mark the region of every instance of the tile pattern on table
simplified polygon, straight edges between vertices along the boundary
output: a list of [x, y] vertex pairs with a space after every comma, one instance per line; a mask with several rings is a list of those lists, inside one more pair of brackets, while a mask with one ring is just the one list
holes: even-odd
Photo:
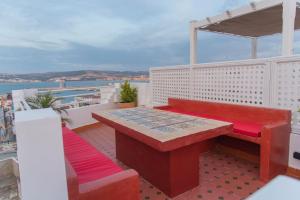
[[230, 125], [230, 123], [214, 120], [193, 116], [187, 115], [171, 112], [161, 110], [142, 107], [135, 108], [124, 109], [114, 110], [110, 110], [106, 111], [96, 112], [98, 115], [130, 128], [134, 130], [157, 140], [163, 142], [167, 141], [188, 135], [196, 133], [203, 132], [208, 130]]

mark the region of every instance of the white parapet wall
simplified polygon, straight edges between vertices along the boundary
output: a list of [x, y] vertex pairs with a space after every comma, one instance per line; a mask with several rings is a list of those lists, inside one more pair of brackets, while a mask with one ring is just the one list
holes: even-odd
[[73, 108], [67, 110], [68, 115], [67, 116], [71, 121], [67, 126], [72, 129], [78, 128], [84, 126], [92, 124], [97, 122], [96, 120], [92, 118], [92, 112], [98, 111], [100, 110], [104, 110], [117, 108], [117, 104], [115, 103], [107, 103], [105, 104], [98, 104], [81, 107]]
[[[68, 115], [66, 117], [70, 119], [72, 121], [67, 126], [72, 129], [78, 128], [81, 127], [95, 123], [99, 122], [98, 121], [92, 118], [92, 112], [101, 110], [114, 109], [118, 108], [118, 107], [117, 103], [112, 102], [114, 101], [118, 101], [118, 98], [117, 98], [113, 100], [112, 99], [107, 103], [90, 105], [82, 107], [72, 108], [67, 110]], [[137, 88], [138, 92], [138, 106], [151, 106], [152, 102], [151, 87], [149, 83], [132, 83], [132, 86]], [[117, 90], [116, 93], [117, 93], [121, 91]], [[118, 94], [115, 95], [118, 96]]]
[[144, 106], [151, 107], [152, 105], [152, 91], [151, 84], [149, 83], [139, 83], [136, 82], [132, 83], [132, 86], [137, 88], [138, 96], [137, 95], [138, 106]]
[[15, 122], [18, 148], [17, 150], [19, 163], [21, 191], [22, 200], [67, 200], [68, 198], [66, 176], [61, 123], [60, 116], [51, 109], [41, 109], [39, 110], [31, 110], [16, 112], [15, 116], [16, 116]]

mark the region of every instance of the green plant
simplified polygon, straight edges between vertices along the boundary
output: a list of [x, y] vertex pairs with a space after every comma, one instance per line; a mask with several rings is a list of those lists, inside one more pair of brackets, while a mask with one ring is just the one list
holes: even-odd
[[57, 102], [63, 98], [60, 98], [56, 97], [50, 92], [49, 92], [42, 94], [38, 94], [34, 96], [30, 97], [28, 97], [25, 99], [29, 106], [33, 109], [51, 108], [56, 112], [59, 114], [60, 114], [62, 122], [66, 122], [71, 123], [71, 121], [69, 118], [63, 117], [63, 114], [68, 115], [68, 114], [67, 110], [63, 107], [59, 106], [57, 106]]
[[121, 86], [120, 98], [120, 102], [123, 103], [127, 103], [136, 102], [137, 100], [137, 90], [138, 89], [131, 87], [129, 81], [126, 80]]

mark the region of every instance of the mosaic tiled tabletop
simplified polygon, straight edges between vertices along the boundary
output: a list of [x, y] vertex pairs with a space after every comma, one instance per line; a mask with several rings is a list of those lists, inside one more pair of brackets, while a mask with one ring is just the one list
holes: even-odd
[[95, 114], [137, 131], [161, 142], [164, 142], [188, 135], [207, 131], [208, 130], [230, 125], [230, 123], [198, 117], [182, 114], [160, 110], [142, 107], [138, 107], [136, 108], [122, 109], [97, 112]]

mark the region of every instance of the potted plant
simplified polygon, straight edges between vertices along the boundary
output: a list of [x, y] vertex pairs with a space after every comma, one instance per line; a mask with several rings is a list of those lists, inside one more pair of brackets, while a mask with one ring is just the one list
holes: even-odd
[[28, 97], [27, 96], [26, 101], [31, 108], [34, 109], [50, 108], [50, 107], [61, 116], [62, 125], [65, 126], [67, 122], [68, 123], [71, 123], [71, 120], [64, 116], [68, 115], [68, 113], [65, 107], [59, 106], [57, 106], [57, 102], [63, 98], [60, 98], [56, 97], [50, 92], [43, 94], [37, 94], [36, 96]]
[[120, 96], [120, 100], [119, 107], [122, 108], [129, 108], [134, 107], [136, 106], [137, 96], [137, 89], [130, 86], [130, 85], [129, 81], [126, 80], [121, 86]]

